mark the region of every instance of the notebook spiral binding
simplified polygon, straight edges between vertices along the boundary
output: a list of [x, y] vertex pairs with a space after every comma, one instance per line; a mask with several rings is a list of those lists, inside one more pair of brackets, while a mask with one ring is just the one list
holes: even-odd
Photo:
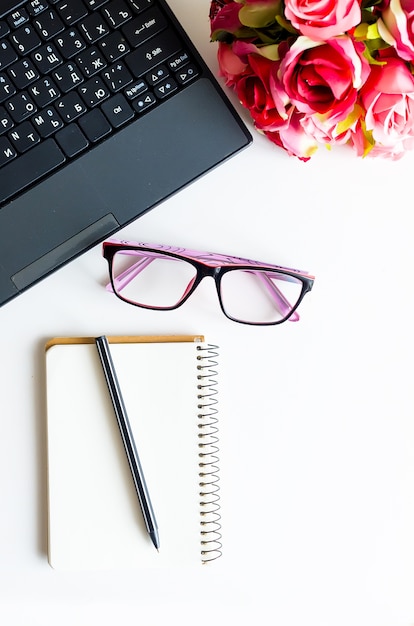
[[217, 382], [216, 378], [217, 372], [215, 368], [217, 366], [218, 346], [213, 345], [197, 346], [199, 353], [197, 357], [198, 400], [199, 456], [199, 474], [201, 523], [201, 557], [203, 563], [207, 563], [220, 557], [222, 553], [220, 513], [219, 476], [218, 456], [219, 448], [217, 409]]

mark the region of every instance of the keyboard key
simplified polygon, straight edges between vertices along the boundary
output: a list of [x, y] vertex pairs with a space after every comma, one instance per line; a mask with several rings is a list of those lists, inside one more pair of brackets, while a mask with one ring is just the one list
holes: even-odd
[[[10, 142], [6, 137], [0, 137], [0, 169], [4, 165], [8, 163], [17, 156], [17, 152]], [[0, 182], [1, 180], [1, 174], [0, 176]]]
[[5, 21], [0, 21], [0, 38], [4, 37], [6, 35], [10, 32], [10, 29], [8, 25]]
[[148, 85], [142, 80], [137, 80], [132, 84], [127, 87], [124, 91], [125, 96], [130, 100], [134, 99], [139, 95], [148, 90]]
[[28, 24], [15, 31], [12, 35], [10, 39], [17, 52], [23, 55], [31, 51], [40, 46], [42, 42], [38, 34], [30, 24]]
[[95, 109], [85, 115], [79, 120], [79, 124], [84, 133], [89, 140], [94, 143], [110, 133], [112, 129], [107, 119], [99, 109]]
[[0, 134], [3, 134], [14, 126], [14, 124], [11, 118], [3, 107], [0, 107]]
[[39, 72], [30, 59], [23, 59], [10, 67], [7, 71], [8, 74], [18, 89], [24, 89], [28, 85], [38, 79], [40, 76]]
[[185, 65], [189, 62], [190, 58], [187, 52], [183, 51], [178, 54], [179, 55], [174, 55], [173, 58], [169, 59], [168, 64], [169, 68], [173, 71], [178, 71], [181, 67]]
[[126, 56], [126, 62], [134, 76], [138, 77], [147, 72], [157, 65], [165, 62], [168, 58], [177, 53], [181, 49], [182, 45], [175, 33], [171, 30], [165, 30], [162, 34], [158, 35], [142, 45], [137, 49]]
[[147, 92], [142, 96], [131, 102], [136, 112], [140, 113], [152, 106], [156, 103], [156, 98], [151, 92]]
[[30, 16], [35, 17], [43, 11], [45, 11], [48, 7], [48, 3], [44, 0], [31, 0], [27, 3], [26, 8]]
[[[117, 94], [101, 105], [102, 110], [112, 126], [115, 128], [119, 128], [133, 118], [134, 114], [133, 110], [125, 98], [122, 94]], [[1, 115], [0, 117], [0, 126], [1, 124]]]
[[81, 97], [75, 92], [70, 92], [65, 96], [61, 99], [56, 102], [55, 106], [57, 111], [60, 116], [65, 122], [70, 123], [84, 113], [85, 113], [87, 109]]
[[88, 147], [89, 143], [77, 124], [73, 123], [64, 128], [57, 133], [56, 138], [57, 141], [64, 152], [68, 157], [74, 157]]
[[70, 62], [60, 67], [55, 71], [53, 72], [53, 76], [58, 87], [63, 93], [67, 93], [75, 87], [81, 84], [84, 80], [82, 74], [77, 66], [74, 62]]
[[122, 89], [132, 82], [133, 78], [129, 71], [123, 63], [118, 62], [110, 67], [104, 71], [102, 75], [107, 85], [111, 90], [112, 92], [116, 92]]
[[0, 73], [0, 103], [12, 96], [17, 92], [15, 87], [9, 78], [5, 73]]
[[138, 46], [151, 37], [159, 33], [167, 27], [166, 19], [159, 9], [155, 8], [149, 10], [133, 20], [133, 21], [125, 25], [122, 30], [130, 45], [134, 48]]
[[16, 51], [8, 41], [4, 40], [0, 42], [0, 70], [4, 69], [10, 65], [18, 59], [18, 56]]
[[86, 44], [83, 38], [79, 34], [75, 27], [70, 29], [57, 36], [54, 41], [60, 53], [67, 59], [71, 58], [86, 48]]
[[24, 24], [29, 21], [29, 15], [25, 9], [22, 9], [13, 11], [8, 17], [7, 20], [9, 24], [12, 29], [16, 29]]
[[113, 28], [117, 28], [123, 24], [127, 21], [132, 18], [133, 14], [132, 11], [123, 0], [114, 0], [104, 7], [102, 12], [105, 18], [111, 26]]
[[197, 67], [193, 64], [188, 64], [182, 68], [176, 73], [175, 77], [179, 84], [183, 85], [194, 79], [199, 73]]
[[109, 90], [103, 81], [100, 77], [96, 77], [91, 79], [85, 83], [79, 88], [79, 92], [84, 100], [88, 107], [93, 107], [109, 97], [111, 95]]
[[145, 78], [148, 83], [148, 84], [152, 86], [168, 77], [169, 73], [165, 65], [160, 65], [153, 71], [148, 73]]
[[59, 33], [64, 30], [64, 25], [56, 13], [52, 10], [47, 10], [40, 14], [34, 21], [34, 25], [40, 35], [43, 39], [48, 40], [55, 36]]
[[168, 79], [161, 83], [157, 84], [154, 88], [154, 92], [156, 96], [160, 99], [162, 99], [166, 97], [172, 93], [177, 90], [177, 84], [172, 78], [168, 78]]
[[137, 13], [138, 13], [144, 10], [153, 4], [153, 0], [127, 0], [128, 3], [131, 8]]
[[124, 36], [120, 31], [116, 31], [101, 41], [99, 45], [108, 62], [111, 63], [116, 61], [122, 57], [130, 51], [130, 47]]
[[104, 56], [96, 46], [94, 46], [81, 53], [76, 59], [77, 64], [81, 69], [83, 73], [86, 77], [90, 77], [94, 75], [106, 67], [107, 64]]
[[55, 142], [51, 138], [45, 141], [40, 143], [32, 149], [27, 152], [0, 169], [0, 195], [4, 201], [16, 194], [25, 189], [27, 186], [40, 179], [64, 163], [65, 157]]
[[96, 12], [89, 16], [84, 21], [79, 24], [79, 29], [82, 35], [89, 44], [94, 43], [109, 33], [109, 28], [107, 24], [100, 14]]
[[85, 5], [77, 0], [64, 0], [56, 5], [56, 10], [58, 14], [65, 24], [72, 25], [87, 15], [87, 11]]
[[38, 108], [42, 108], [46, 106], [61, 95], [59, 90], [51, 78], [47, 77], [41, 79], [37, 82], [32, 85], [28, 87], [28, 92], [35, 102]]
[[35, 104], [27, 92], [23, 91], [23, 92], [17, 94], [12, 98], [8, 101], [6, 101], [4, 105], [6, 109], [13, 119], [15, 123], [20, 123], [25, 119], [31, 116], [37, 109]]
[[56, 132], [63, 127], [63, 121], [57, 113], [54, 107], [48, 107], [43, 109], [34, 115], [31, 119], [32, 123], [41, 137], [46, 138], [52, 135]]
[[35, 145], [40, 142], [40, 137], [30, 122], [26, 121], [9, 132], [8, 137], [12, 144], [20, 153], [24, 153]]
[[49, 43], [49, 44], [44, 45], [34, 52], [31, 56], [32, 59], [35, 63], [38, 69], [41, 74], [46, 74], [57, 67], [63, 63], [63, 59], [58, 53], [54, 45]]

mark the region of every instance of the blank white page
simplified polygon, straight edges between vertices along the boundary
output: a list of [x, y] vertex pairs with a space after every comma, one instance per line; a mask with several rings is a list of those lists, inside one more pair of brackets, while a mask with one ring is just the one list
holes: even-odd
[[48, 483], [49, 505], [49, 563], [56, 569], [82, 570], [147, 567], [177, 566], [201, 563], [197, 411], [197, 380], [196, 343], [110, 343], [110, 349], [159, 528], [160, 552], [156, 550], [146, 530], [118, 426], [95, 344], [59, 344], [49, 347], [46, 353], [47, 380]]

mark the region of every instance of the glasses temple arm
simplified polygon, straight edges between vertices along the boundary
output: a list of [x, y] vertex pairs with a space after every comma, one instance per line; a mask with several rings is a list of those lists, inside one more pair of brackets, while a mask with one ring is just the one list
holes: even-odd
[[[143, 257], [128, 268], [122, 272], [117, 276], [113, 276], [113, 280], [119, 292], [125, 287], [143, 270], [156, 258]], [[113, 292], [112, 284], [108, 283], [105, 290]]]
[[[268, 290], [274, 300], [279, 311], [282, 315], [286, 315], [286, 314], [292, 307], [289, 302], [278, 288], [273, 282], [265, 273], [259, 272], [258, 273], [254, 272]], [[288, 321], [299, 321], [300, 317], [296, 311], [289, 316]]]

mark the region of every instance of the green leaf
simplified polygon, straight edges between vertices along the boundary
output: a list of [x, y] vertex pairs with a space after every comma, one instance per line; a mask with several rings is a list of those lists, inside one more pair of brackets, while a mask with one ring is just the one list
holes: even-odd
[[244, 25], [253, 28], [263, 28], [275, 22], [275, 17], [278, 12], [279, 7], [281, 3], [281, 0], [275, 0], [271, 3], [261, 3], [252, 5], [246, 4], [239, 10], [239, 20]]
[[389, 47], [388, 45], [384, 43], [382, 39], [371, 41], [367, 41], [365, 47], [363, 54], [365, 58], [366, 58], [370, 65], [375, 65], [382, 66], [387, 62], [378, 60], [375, 55], [378, 50]]
[[369, 25], [367, 31], [367, 39], [369, 40], [380, 39], [379, 30], [378, 32], [377, 22], [376, 22]]
[[359, 105], [355, 105], [353, 111], [343, 120], [336, 125], [336, 130], [339, 135], [345, 132], [351, 128], [356, 121], [361, 117], [363, 113], [362, 109]]
[[282, 15], [276, 15], [276, 20], [277, 22], [283, 29], [292, 34], [297, 34], [298, 32], [286, 18]]
[[356, 40], [365, 40], [367, 36], [368, 28], [368, 24], [366, 23], [361, 23], [355, 28], [354, 32], [354, 36]]
[[276, 61], [280, 59], [278, 51], [279, 47], [276, 43], [272, 45], [267, 45], [259, 47], [260, 53], [262, 56], [272, 61]]

